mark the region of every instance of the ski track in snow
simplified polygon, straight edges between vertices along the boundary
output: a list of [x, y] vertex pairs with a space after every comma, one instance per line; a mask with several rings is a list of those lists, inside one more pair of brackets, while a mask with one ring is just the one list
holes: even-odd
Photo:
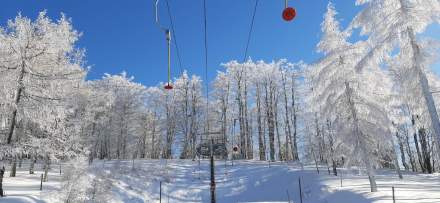
[[[367, 177], [356, 170], [342, 170], [343, 186], [340, 186], [340, 176], [336, 177], [328, 174], [326, 168], [321, 167], [319, 176], [314, 167], [308, 166], [303, 169], [298, 165], [276, 162], [269, 165], [268, 162], [252, 161], [235, 161], [233, 167], [230, 162], [216, 161], [216, 190], [217, 202], [222, 203], [247, 202], [287, 202], [289, 193], [290, 200], [296, 203], [300, 202], [299, 195], [298, 178], [301, 177], [303, 198], [305, 203], [367, 203], [371, 202], [384, 203], [392, 202], [391, 186], [396, 186], [396, 202], [403, 203], [440, 203], [440, 174], [430, 175], [405, 172], [403, 180], [399, 180], [394, 171], [383, 170], [377, 171], [377, 181], [380, 192], [370, 193]], [[209, 202], [210, 198], [209, 175], [209, 164], [208, 160], [202, 160], [199, 168], [198, 161], [182, 160], [161, 161], [157, 160], [136, 160], [133, 169], [132, 161], [96, 161], [93, 165], [93, 171], [106, 171], [110, 176], [113, 186], [111, 191], [113, 195], [112, 202], [159, 202], [159, 181], [162, 181], [162, 202]], [[36, 173], [29, 176], [26, 165], [19, 169], [15, 178], [10, 178], [9, 173], [5, 173], [4, 186], [7, 196], [6, 198], [0, 198], [0, 202], [23, 203], [42, 203], [41, 194], [39, 190], [40, 178], [42, 171], [41, 166], [36, 165]], [[43, 191], [51, 191], [59, 189], [60, 185], [59, 165], [54, 165], [49, 175], [49, 182], [43, 184]]]

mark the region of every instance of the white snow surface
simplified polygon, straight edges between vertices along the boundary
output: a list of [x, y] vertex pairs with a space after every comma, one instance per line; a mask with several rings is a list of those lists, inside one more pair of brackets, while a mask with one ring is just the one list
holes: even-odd
[[[54, 164], [49, 172], [48, 177], [48, 182], [43, 182], [43, 191], [40, 191], [41, 175], [44, 173], [43, 168], [43, 164], [35, 163], [35, 170], [33, 175], [29, 174], [29, 163], [24, 163], [21, 168], [17, 167], [16, 177], [9, 177], [10, 173], [10, 167], [8, 167], [4, 175], [3, 186], [6, 197], [0, 198], [0, 202], [15, 203], [43, 203], [42, 197], [42, 193], [46, 191], [55, 191], [60, 189], [61, 184], [61, 176], [59, 172], [59, 165]], [[0, 167], [2, 166], [0, 163]]]
[[[320, 167], [320, 174], [318, 174], [315, 167], [311, 166], [302, 167], [298, 164], [277, 162], [273, 163], [254, 161], [234, 161], [234, 167], [230, 161], [216, 161], [216, 192], [217, 202], [222, 203], [249, 202], [289, 202], [300, 203], [299, 184], [299, 178], [301, 178], [303, 203], [347, 203], [392, 202], [392, 192], [391, 187], [395, 186], [396, 202], [403, 203], [440, 203], [440, 174], [432, 174], [432, 175], [404, 172], [404, 179], [400, 181], [394, 171], [381, 170], [377, 171], [377, 181], [380, 192], [370, 193], [367, 176], [357, 169], [347, 170], [342, 170], [342, 188], [340, 176], [329, 175], [326, 167]], [[162, 181], [162, 202], [168, 203], [191, 202], [210, 202], [210, 185], [209, 160], [202, 160], [199, 167], [198, 161], [184, 160], [134, 160], [134, 168], [132, 161], [95, 161], [90, 171], [94, 173], [107, 173], [112, 185], [108, 193], [113, 196], [109, 202], [128, 202], [132, 203], [159, 202], [159, 182]], [[41, 168], [37, 167], [34, 175], [29, 175], [26, 167], [22, 167], [15, 178], [9, 177], [9, 171], [5, 172], [4, 187], [7, 197], [0, 198], [0, 202], [23, 202], [27, 203], [42, 202], [54, 202], [54, 200], [43, 200], [46, 193], [57, 191], [60, 187], [59, 165], [53, 165], [49, 177], [49, 182], [43, 184], [43, 192], [39, 191]]]

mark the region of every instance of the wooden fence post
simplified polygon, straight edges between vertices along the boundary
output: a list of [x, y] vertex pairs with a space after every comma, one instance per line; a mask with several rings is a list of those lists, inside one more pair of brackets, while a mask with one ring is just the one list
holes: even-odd
[[396, 202], [395, 197], [395, 189], [393, 185], [392, 187], [392, 191], [393, 203], [395, 203]]
[[40, 187], [40, 191], [42, 191], [43, 181], [43, 174], [41, 174], [41, 178]]
[[299, 187], [300, 199], [300, 203], [303, 203], [302, 190], [301, 182], [301, 178], [300, 176], [298, 180], [299, 182]]

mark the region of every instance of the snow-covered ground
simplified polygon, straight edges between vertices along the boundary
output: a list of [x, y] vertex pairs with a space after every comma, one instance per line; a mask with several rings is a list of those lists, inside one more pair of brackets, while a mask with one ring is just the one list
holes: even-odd
[[[332, 203], [343, 203], [392, 202], [392, 192], [391, 187], [395, 185], [396, 202], [403, 203], [440, 203], [440, 174], [432, 175], [405, 173], [403, 180], [399, 180], [393, 171], [378, 171], [377, 180], [380, 192], [370, 194], [368, 180], [364, 174], [360, 174], [358, 170], [344, 170], [342, 176], [342, 188], [340, 177], [328, 175], [326, 168], [320, 168], [320, 175], [312, 165], [302, 168], [298, 165], [282, 163], [273, 163], [254, 161], [235, 161], [233, 167], [230, 162], [216, 161], [216, 190], [217, 202], [223, 203], [246, 202], [287, 202], [289, 199], [295, 203], [300, 202], [299, 183], [301, 177], [303, 202]], [[162, 202], [209, 202], [210, 197], [209, 182], [209, 164], [208, 160], [202, 160], [199, 167], [198, 161], [184, 160], [161, 161], [157, 160], [136, 160], [133, 165], [133, 161], [95, 161], [92, 170], [100, 173], [104, 172], [110, 180], [111, 185], [112, 202], [159, 202], [159, 182], [162, 181]], [[30, 175], [22, 168], [18, 173], [16, 178], [6, 177], [4, 183], [7, 197], [0, 200], [0, 202], [42, 202], [39, 189], [41, 169], [37, 171], [35, 175]], [[60, 187], [59, 169], [54, 165], [50, 174], [48, 183], [44, 183], [44, 191], [55, 190]]]
[[[29, 174], [29, 163], [23, 163], [21, 168], [17, 167], [16, 177], [13, 178], [9, 177], [9, 166], [7, 169], [3, 183], [4, 190], [6, 195], [4, 198], [0, 198], [0, 202], [23, 203], [32, 203], [36, 202], [38, 203], [43, 202], [41, 197], [42, 191], [40, 191], [41, 177], [43, 173], [43, 165], [39, 163], [35, 164], [35, 170], [33, 175]], [[51, 191], [58, 190], [60, 187], [61, 176], [59, 172], [59, 165], [54, 164], [49, 172], [48, 177], [48, 182], [43, 182], [43, 191]], [[2, 165], [0, 163], [0, 168]]]

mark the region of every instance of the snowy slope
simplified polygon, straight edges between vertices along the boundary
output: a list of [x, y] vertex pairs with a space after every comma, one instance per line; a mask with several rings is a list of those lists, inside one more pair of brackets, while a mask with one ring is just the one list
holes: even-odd
[[[391, 185], [396, 187], [397, 202], [404, 202], [431, 203], [440, 202], [440, 175], [405, 174], [404, 180], [400, 181], [392, 171], [378, 171], [378, 180], [379, 192], [370, 194], [368, 182], [364, 174], [359, 174], [359, 170], [343, 170], [342, 188], [340, 177], [328, 176], [327, 169], [321, 168], [319, 176], [315, 168], [310, 166], [303, 169], [298, 165], [282, 163], [273, 163], [269, 166], [268, 162], [250, 161], [235, 161], [233, 167], [230, 162], [216, 161], [216, 193], [218, 202], [222, 203], [245, 202], [285, 202], [289, 200], [300, 203], [298, 181], [301, 176], [303, 202], [332, 203], [349, 203], [388, 202], [392, 201]], [[207, 160], [202, 160], [199, 168], [198, 161], [184, 160], [161, 161], [157, 160], [136, 160], [133, 165], [133, 161], [95, 161], [92, 169], [94, 173], [105, 173], [111, 181], [111, 192], [113, 196], [109, 202], [159, 202], [159, 182], [162, 181], [162, 202], [209, 202], [209, 164]], [[23, 171], [15, 178], [5, 177], [5, 187], [8, 197], [0, 200], [0, 202], [45, 202], [40, 200], [39, 183], [39, 172], [32, 176]], [[49, 183], [45, 185], [45, 191], [59, 188], [57, 170], [53, 169]]]

